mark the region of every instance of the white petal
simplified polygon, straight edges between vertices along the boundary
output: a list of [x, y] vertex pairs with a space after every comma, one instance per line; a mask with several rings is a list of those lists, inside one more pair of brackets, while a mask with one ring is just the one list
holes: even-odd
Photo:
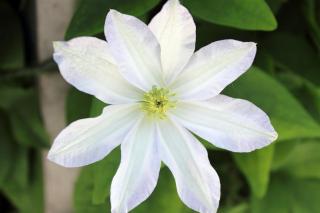
[[191, 15], [187, 9], [180, 4], [178, 0], [169, 0], [163, 7], [161, 11], [154, 17], [149, 25], [150, 28], [157, 38], [160, 44], [161, 50], [161, 58], [163, 70], [165, 77], [166, 81], [170, 83], [180, 72], [189, 60], [193, 53], [195, 49], [196, 33], [196, 29], [195, 24]]
[[223, 95], [219, 95], [207, 101], [181, 102], [177, 105], [177, 109], [173, 112], [174, 116], [181, 124], [194, 133], [210, 142], [218, 147], [237, 152], [249, 152], [263, 147], [276, 140], [277, 134], [273, 128], [267, 115], [263, 111], [253, 104], [247, 101], [239, 99], [234, 99]]
[[131, 128], [141, 115], [139, 112], [139, 105], [135, 104], [130, 104], [126, 105], [112, 105], [105, 108], [100, 116], [93, 118], [82, 119], [72, 123], [59, 134], [55, 140], [53, 145], [50, 150], [48, 156], [49, 160], [66, 167], [78, 167], [93, 163], [103, 158], [117, 146], [118, 146]]
[[207, 46], [202, 48], [194, 54], [185, 69], [177, 78], [171, 87], [181, 99], [196, 100], [206, 100], [220, 93], [226, 86], [232, 82], [247, 70], [251, 65], [254, 59], [256, 51], [256, 44], [252, 42], [242, 42], [234, 40], [223, 40], [214, 42]]
[[148, 27], [143, 22], [132, 16], [122, 14], [114, 10], [110, 10], [107, 16], [105, 26], [105, 31], [106, 37], [111, 47], [112, 53], [123, 76], [130, 82], [143, 90], [148, 91], [155, 85], [157, 86], [163, 85], [160, 57], [160, 47], [155, 37]]
[[114, 60], [110, 54], [109, 48], [107, 42], [93, 37], [79, 37], [66, 42], [54, 42], [54, 58], [58, 65], [62, 76], [71, 84], [81, 91], [94, 95], [99, 99], [106, 103], [113, 104], [126, 103], [135, 101], [140, 99], [142, 91], [129, 84], [120, 74]]
[[157, 150], [157, 146], [155, 126], [148, 118], [145, 118], [134, 127], [127, 136], [121, 146], [121, 162], [117, 172], [113, 179], [111, 186], [111, 199], [112, 213], [126, 213], [145, 200], [151, 194], [155, 187], [157, 182], [161, 163]]
[[215, 171], [210, 164], [206, 150], [203, 146], [193, 135], [178, 124], [169, 120], [164, 120], [159, 123], [159, 135], [160, 139], [159, 146], [159, 151], [161, 158], [169, 168], [173, 174], [176, 182], [178, 193], [182, 201], [190, 208], [201, 213], [212, 213], [216, 212], [219, 204], [220, 194], [220, 185], [219, 178]]

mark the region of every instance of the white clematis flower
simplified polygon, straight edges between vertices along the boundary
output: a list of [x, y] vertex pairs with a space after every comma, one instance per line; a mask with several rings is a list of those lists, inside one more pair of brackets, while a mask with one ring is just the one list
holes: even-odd
[[76, 167], [90, 164], [102, 159], [112, 151], [116, 146], [121, 145], [121, 163], [111, 185], [111, 204], [113, 213], [126, 213], [146, 199], [155, 189], [162, 160], [173, 173], [181, 200], [190, 208], [201, 213], [211, 213], [217, 211], [220, 195], [220, 185], [218, 176], [210, 164], [206, 149], [190, 132], [200, 136], [218, 147], [237, 152], [248, 152], [264, 147], [276, 139], [277, 135], [265, 113], [253, 104], [245, 100], [235, 99], [219, 94], [224, 88], [247, 70], [252, 64], [256, 51], [256, 44], [252, 42], [242, 42], [234, 40], [225, 40], [214, 42], [194, 53], [195, 47], [196, 27], [188, 10], [180, 4], [178, 0], [169, 0], [164, 6], [160, 13], [156, 15], [148, 26], [136, 18], [112, 10], [108, 13], [105, 24], [105, 34], [108, 42], [92, 37], [79, 37], [67, 42], [54, 42], [54, 57], [64, 78], [71, 84], [82, 91], [88, 93], [109, 104], [98, 117], [79, 120], [66, 127], [56, 138], [48, 156], [51, 161], [66, 167]]

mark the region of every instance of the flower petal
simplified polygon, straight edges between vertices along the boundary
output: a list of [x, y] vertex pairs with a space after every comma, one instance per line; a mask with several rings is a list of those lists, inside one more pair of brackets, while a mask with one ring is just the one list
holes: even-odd
[[154, 86], [159, 86], [163, 85], [160, 57], [160, 47], [155, 37], [148, 27], [143, 22], [132, 16], [122, 14], [114, 10], [110, 10], [107, 16], [105, 26], [105, 31], [106, 37], [111, 47], [112, 53], [123, 76], [130, 82], [143, 90], [148, 91]]
[[239, 99], [234, 99], [223, 95], [219, 95], [207, 101], [199, 101], [181, 102], [177, 105], [177, 109], [173, 113], [178, 122], [194, 133], [207, 140], [218, 147], [237, 152], [249, 152], [263, 147], [276, 140], [277, 134], [273, 128], [267, 115], [260, 109], [253, 104], [247, 101]]
[[111, 199], [112, 213], [126, 213], [142, 202], [151, 194], [155, 187], [157, 182], [161, 163], [157, 150], [157, 146], [155, 126], [148, 118], [145, 118], [132, 129], [124, 140], [121, 146], [121, 162], [116, 174], [113, 179], [111, 186]]
[[166, 81], [170, 83], [180, 72], [189, 60], [193, 53], [195, 49], [196, 33], [196, 27], [192, 17], [188, 10], [183, 6], [182, 6], [178, 0], [169, 0], [163, 7], [161, 11], [154, 17], [149, 25], [150, 28], [157, 38], [160, 44], [161, 50], [161, 58], [163, 70], [165, 77]]
[[109, 48], [107, 42], [93, 37], [79, 37], [66, 42], [54, 42], [54, 59], [57, 63], [63, 77], [71, 84], [81, 91], [94, 95], [99, 99], [110, 104], [129, 103], [140, 99], [142, 91], [129, 84], [120, 74], [114, 60], [110, 54]]
[[216, 212], [219, 204], [220, 194], [220, 185], [219, 178], [215, 171], [210, 164], [206, 150], [203, 146], [193, 135], [178, 124], [167, 119], [160, 122], [159, 125], [159, 137], [160, 135], [159, 149], [160, 157], [169, 168], [173, 174], [175, 179], [179, 196], [186, 205], [196, 211], [203, 213]]
[[55, 140], [53, 145], [50, 150], [48, 155], [48, 159], [60, 165], [67, 167], [77, 167], [90, 164], [102, 159], [111, 151], [120, 144], [124, 137], [141, 115], [139, 112], [139, 105], [135, 104], [129, 104], [127, 105], [112, 105], [105, 108], [100, 116], [93, 118], [82, 119], [72, 123], [59, 134]]
[[234, 40], [223, 40], [214, 42], [207, 46], [202, 48], [194, 54], [186, 68], [178, 77], [171, 87], [181, 99], [190, 100], [206, 100], [220, 93], [226, 86], [232, 82], [247, 70], [251, 65], [255, 56], [256, 50], [256, 44], [252, 42], [242, 42]]

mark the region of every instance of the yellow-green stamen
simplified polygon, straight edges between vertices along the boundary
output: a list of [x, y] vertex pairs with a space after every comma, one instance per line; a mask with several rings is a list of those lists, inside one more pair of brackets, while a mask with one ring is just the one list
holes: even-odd
[[152, 90], [144, 94], [142, 104], [142, 108], [148, 115], [157, 117], [163, 120], [166, 116], [167, 109], [174, 108], [176, 104], [176, 102], [169, 99], [175, 94], [169, 93], [171, 92], [167, 89], [163, 88], [158, 88], [155, 86], [153, 86]]

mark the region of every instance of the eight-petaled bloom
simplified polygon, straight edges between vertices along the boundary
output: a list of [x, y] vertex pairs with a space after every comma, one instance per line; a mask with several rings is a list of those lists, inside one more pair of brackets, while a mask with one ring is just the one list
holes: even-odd
[[108, 13], [105, 24], [105, 33], [107, 42], [93, 37], [79, 37], [67, 42], [54, 42], [54, 57], [64, 78], [81, 91], [88, 93], [109, 104], [98, 117], [79, 120], [66, 127], [56, 138], [48, 156], [49, 159], [65, 167], [76, 167], [90, 164], [102, 159], [117, 146], [121, 144], [121, 162], [111, 185], [111, 204], [113, 213], [126, 213], [146, 199], [153, 191], [157, 183], [161, 162], [168, 166], [175, 179], [179, 196], [188, 207], [202, 213], [211, 213], [217, 211], [220, 195], [220, 182], [215, 170], [211, 167], [206, 150], [193, 134], [200, 136], [218, 147], [237, 152], [248, 152], [264, 147], [276, 139], [277, 135], [265, 113], [250, 102], [239, 99], [235, 99], [219, 94], [224, 88], [247, 70], [252, 64], [256, 51], [256, 44], [252, 42], [242, 42], [234, 40], [223, 40], [212, 43], [194, 53], [195, 48], [196, 28], [193, 20], [187, 9], [180, 4], [178, 0], [169, 0], [148, 26], [136, 18], [112, 10]]

